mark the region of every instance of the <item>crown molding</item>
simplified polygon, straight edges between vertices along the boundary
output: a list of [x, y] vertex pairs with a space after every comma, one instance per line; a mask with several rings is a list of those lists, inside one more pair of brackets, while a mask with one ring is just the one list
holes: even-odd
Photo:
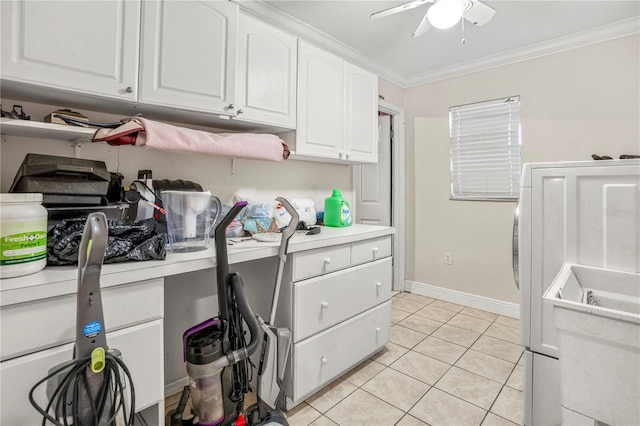
[[634, 17], [596, 28], [520, 48], [474, 60], [465, 62], [431, 71], [417, 74], [407, 77], [400, 87], [407, 88], [451, 78], [463, 75], [507, 65], [569, 50], [603, 42], [640, 33], [640, 16]]
[[237, 0], [241, 10], [308, 41], [376, 74], [380, 77], [402, 88], [408, 88], [519, 62], [578, 48], [640, 33], [640, 15], [581, 32], [474, 60], [468, 61], [439, 69], [407, 76], [397, 72], [328, 35], [260, 0]]
[[400, 86], [406, 77], [377, 62], [372, 58], [364, 54], [336, 39], [299, 20], [260, 0], [237, 0], [241, 10], [244, 12], [282, 29], [335, 54], [354, 64], [366, 69], [382, 78]]

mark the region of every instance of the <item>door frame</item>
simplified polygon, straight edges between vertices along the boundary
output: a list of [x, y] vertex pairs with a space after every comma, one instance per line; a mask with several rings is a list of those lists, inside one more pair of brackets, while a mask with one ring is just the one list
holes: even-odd
[[[405, 218], [404, 213], [406, 209], [405, 186], [405, 115], [404, 108], [379, 99], [378, 106], [378, 111], [391, 115], [393, 133], [392, 136], [393, 141], [391, 153], [392, 153], [391, 165], [392, 169], [392, 195], [392, 221], [391, 226], [395, 227], [395, 233], [393, 237], [393, 290], [400, 291], [404, 291], [405, 287]], [[354, 185], [353, 190], [355, 194], [356, 189]]]

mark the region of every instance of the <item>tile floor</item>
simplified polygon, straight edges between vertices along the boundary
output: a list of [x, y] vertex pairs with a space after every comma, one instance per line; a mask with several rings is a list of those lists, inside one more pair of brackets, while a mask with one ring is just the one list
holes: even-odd
[[[522, 395], [523, 369], [518, 320], [475, 309], [409, 293], [399, 293], [393, 297], [390, 341], [383, 350], [286, 413], [291, 426], [380, 426], [449, 425], [456, 426], [479, 425], [492, 426], [522, 424]], [[176, 408], [180, 394], [169, 397], [165, 402], [166, 412]]]
[[401, 293], [393, 296], [390, 341], [382, 351], [339, 379], [330, 384], [287, 413], [290, 426], [339, 426], [486, 425], [507, 425], [522, 424], [522, 394], [523, 372], [518, 320], [475, 309], [409, 293]]

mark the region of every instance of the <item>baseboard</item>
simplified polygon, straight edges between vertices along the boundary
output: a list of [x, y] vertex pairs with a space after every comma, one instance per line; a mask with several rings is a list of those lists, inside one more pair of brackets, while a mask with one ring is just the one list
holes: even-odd
[[177, 380], [168, 384], [165, 384], [164, 388], [164, 392], [165, 398], [182, 392], [183, 388], [189, 384], [189, 379], [186, 375], [185, 377]]
[[507, 302], [463, 292], [414, 281], [405, 280], [405, 291], [449, 302], [467, 306], [505, 316], [516, 318], [520, 318], [520, 309], [519, 304]]

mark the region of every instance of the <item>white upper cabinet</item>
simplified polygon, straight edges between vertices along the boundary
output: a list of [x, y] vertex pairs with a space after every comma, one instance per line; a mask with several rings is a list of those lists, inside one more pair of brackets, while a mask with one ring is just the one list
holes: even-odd
[[298, 112], [296, 142], [296, 154], [304, 158], [316, 158], [339, 162], [377, 162], [377, 109], [378, 83], [375, 75], [357, 67], [330, 53], [304, 42], [300, 40], [298, 63]]
[[337, 159], [342, 146], [343, 134], [343, 73], [344, 61], [340, 58], [301, 40], [299, 44], [298, 71], [298, 105], [296, 141], [296, 154], [301, 155]]
[[137, 96], [140, 2], [127, 0], [106, 1], [78, 1], [72, 2], [50, 1], [0, 1], [1, 25], [1, 45], [2, 79], [38, 85], [61, 90], [128, 100], [135, 100]]
[[269, 25], [251, 16], [240, 14], [238, 49], [237, 98], [236, 105], [238, 119], [285, 127], [293, 130], [296, 125], [297, 38], [283, 31]]
[[378, 77], [373, 74], [349, 63], [345, 62], [344, 67], [344, 88], [345, 92], [343, 146], [347, 160], [358, 162], [367, 162], [376, 163], [378, 158], [377, 131], [378, 99]]
[[143, 103], [231, 115], [235, 115], [236, 49], [239, 10], [237, 2], [223, 1], [190, 1], [161, 0], [143, 2], [142, 15], [141, 72], [139, 101]]

